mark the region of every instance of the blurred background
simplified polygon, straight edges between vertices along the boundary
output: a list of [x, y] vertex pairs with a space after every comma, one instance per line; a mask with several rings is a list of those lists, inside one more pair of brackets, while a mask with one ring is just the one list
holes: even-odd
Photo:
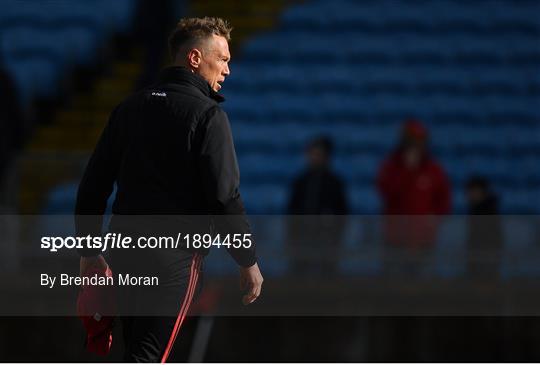
[[[288, 273], [297, 279], [288, 288], [313, 280], [317, 274], [330, 273], [334, 284], [348, 291], [358, 278], [374, 278], [361, 286], [366, 295], [386, 277], [409, 275], [434, 287], [467, 279], [469, 293], [481, 290], [504, 297], [501, 286], [528, 283], [524, 293], [537, 292], [540, 269], [538, 213], [540, 209], [540, 0], [366, 0], [306, 1], [69, 0], [0, 0], [0, 211], [6, 215], [59, 215], [72, 213], [79, 179], [111, 110], [131, 92], [151, 85], [160, 69], [168, 64], [167, 36], [182, 16], [221, 16], [233, 24], [231, 73], [222, 91], [227, 101], [223, 105], [231, 121], [241, 174], [241, 190], [249, 215], [349, 215], [345, 222], [323, 222], [309, 238], [304, 233], [313, 223], [254, 218], [253, 226], [260, 239], [262, 265], [277, 288]], [[365, 317], [327, 318], [217, 318], [205, 350], [206, 361], [540, 361], [540, 321], [534, 318], [467, 318]], [[0, 361], [76, 361], [89, 359], [82, 351], [82, 338], [65, 333], [83, 333], [77, 319], [5, 318], [0, 326]], [[41, 260], [11, 243], [4, 239], [2, 271], [16, 274]], [[206, 267], [211, 276], [234, 277], [235, 269], [222, 252], [211, 253]], [[176, 359], [186, 360], [197, 321], [190, 323]], [[18, 236], [16, 224], [4, 223], [4, 238]], [[325, 246], [324, 232], [336, 238], [333, 247]], [[391, 216], [426, 215], [411, 222]], [[21, 342], [34, 349], [20, 355]], [[42, 333], [58, 327], [48, 340]], [[403, 285], [389, 285], [389, 295]], [[431, 218], [444, 215], [446, 220], [434, 222]]]

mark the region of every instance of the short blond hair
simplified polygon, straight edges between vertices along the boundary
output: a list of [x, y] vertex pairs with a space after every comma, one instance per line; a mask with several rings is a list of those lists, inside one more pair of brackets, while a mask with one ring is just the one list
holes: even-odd
[[174, 61], [174, 59], [181, 48], [188, 45], [190, 46], [195, 45], [201, 41], [207, 39], [213, 35], [223, 36], [229, 42], [231, 38], [230, 35], [232, 28], [227, 20], [216, 17], [205, 17], [203, 18], [183, 18], [178, 22], [176, 27], [171, 33], [168, 39], [170, 56]]

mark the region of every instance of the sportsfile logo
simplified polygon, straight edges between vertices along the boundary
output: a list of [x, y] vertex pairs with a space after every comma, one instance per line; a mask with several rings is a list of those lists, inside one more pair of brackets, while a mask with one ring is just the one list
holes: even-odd
[[228, 234], [224, 235], [218, 234], [214, 235], [206, 234], [185, 234], [179, 233], [175, 236], [144, 236], [135, 238], [119, 233], [113, 233], [109, 232], [103, 236], [68, 236], [64, 237], [58, 236], [43, 236], [41, 239], [41, 248], [52, 252], [56, 252], [63, 249], [97, 249], [101, 251], [105, 251], [109, 248], [116, 249], [126, 249], [133, 248], [146, 249], [144, 248], [156, 249], [169, 248], [176, 249], [180, 247], [200, 249], [208, 249], [212, 247], [223, 247], [228, 249], [232, 248], [239, 249], [244, 248], [249, 249], [252, 245], [252, 239], [251, 234]]
[[154, 96], [165, 97], [168, 95], [164, 92], [152, 92], [151, 95]]

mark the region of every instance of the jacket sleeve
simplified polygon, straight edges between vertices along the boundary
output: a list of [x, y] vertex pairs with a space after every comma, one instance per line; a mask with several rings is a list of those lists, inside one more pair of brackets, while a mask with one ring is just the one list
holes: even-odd
[[[115, 150], [114, 137], [114, 119], [117, 113], [117, 108], [111, 115], [107, 124], [103, 131], [86, 167], [78, 189], [75, 210], [75, 231], [77, 236], [96, 235], [101, 235], [102, 231], [103, 215], [106, 209], [108, 199], [113, 190], [118, 168], [118, 154]], [[95, 256], [101, 253], [98, 249], [83, 248], [77, 250], [81, 256]]]
[[[214, 215], [214, 225], [218, 234], [252, 234], [245, 212], [245, 208], [239, 190], [239, 170], [229, 122], [226, 114], [219, 106], [210, 109], [199, 127], [203, 136], [198, 161], [198, 166], [200, 171], [208, 209], [210, 214]], [[240, 266], [249, 267], [256, 263], [255, 242], [251, 236], [251, 247], [230, 248], [227, 250]]]

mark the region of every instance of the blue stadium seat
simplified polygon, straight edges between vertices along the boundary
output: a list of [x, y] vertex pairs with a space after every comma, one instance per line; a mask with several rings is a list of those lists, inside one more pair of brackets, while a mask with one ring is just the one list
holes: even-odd
[[375, 154], [357, 154], [352, 156], [350, 155], [343, 156], [343, 155], [336, 159], [335, 164], [336, 170], [341, 176], [345, 177], [348, 183], [370, 185], [375, 184], [375, 180], [379, 169], [383, 159], [379, 156]]
[[69, 49], [62, 43], [56, 35], [38, 28], [30, 26], [19, 26], [5, 30], [1, 39], [1, 52], [6, 59], [16, 57], [31, 52], [41, 52], [53, 55], [62, 66], [67, 62]]
[[252, 186], [247, 184], [242, 184], [240, 189], [243, 196], [248, 214], [283, 214], [285, 210], [286, 204], [288, 197], [288, 186], [273, 184], [256, 185]]
[[536, 217], [518, 216], [506, 216], [503, 220], [503, 229], [505, 246], [502, 264], [502, 273], [503, 277], [507, 278], [525, 276], [536, 276], [540, 275], [540, 271], [538, 263], [540, 256], [540, 252], [538, 252], [537, 245], [535, 228], [537, 221]]
[[67, 48], [69, 60], [75, 64], [80, 65], [88, 65], [92, 63], [96, 53], [100, 44], [99, 34], [92, 29], [85, 26], [71, 25], [67, 25], [54, 31], [54, 34], [57, 39], [63, 39], [62, 45]]
[[61, 74], [61, 67], [58, 61], [52, 56], [49, 57], [45, 54], [38, 54], [38, 55], [21, 58], [9, 58], [4, 60], [6, 68], [11, 74], [17, 87], [17, 91], [21, 99], [21, 104], [27, 105], [33, 97], [50, 97], [55, 95], [58, 91], [58, 84]]
[[382, 214], [382, 207], [380, 199], [378, 193], [373, 185], [370, 186], [357, 186], [349, 187], [348, 197], [351, 204], [351, 209], [353, 214]]
[[43, 212], [43, 214], [73, 214], [75, 208], [75, 204], [78, 186], [78, 183], [68, 183], [55, 187], [49, 194], [47, 198]]
[[519, 189], [510, 189], [504, 190], [501, 194], [501, 211], [505, 212], [508, 214], [533, 214], [538, 211], [538, 207], [540, 200], [540, 195], [537, 188], [535, 189], [517, 188]]
[[465, 270], [467, 246], [466, 245], [466, 219], [461, 215], [456, 217], [450, 217], [444, 220], [439, 228], [435, 250], [434, 264], [433, 271], [438, 276], [450, 278], [459, 276], [464, 274]]
[[[15, 0], [7, 0], [3, 2], [3, 9], [0, 15], [0, 55], [15, 80], [24, 105], [28, 104], [33, 97], [38, 96], [55, 97], [59, 81], [73, 66], [90, 64], [95, 56], [97, 48], [104, 42], [106, 36], [116, 31], [124, 31], [129, 27], [136, 0], [117, 0], [112, 2], [104, 0], [83, 0], [79, 1], [63, 0], [50, 1], [32, 0], [21, 1]], [[25, 75], [25, 67], [30, 75]]]
[[[75, 207], [79, 182], [69, 182], [64, 184], [57, 186], [49, 192], [47, 199], [41, 212], [41, 214], [48, 215], [71, 215], [75, 212]], [[115, 184], [115, 186], [112, 193], [108, 200], [105, 214], [108, 215], [112, 214], [112, 206], [115, 199], [117, 189]], [[103, 223], [106, 224], [106, 218]]]
[[290, 183], [293, 178], [303, 169], [303, 156], [293, 157], [295, 156], [281, 155], [255, 154], [243, 153], [239, 158], [239, 165], [241, 170], [242, 178], [245, 178], [249, 181], [257, 180], [260, 181], [273, 181], [277, 183]]

